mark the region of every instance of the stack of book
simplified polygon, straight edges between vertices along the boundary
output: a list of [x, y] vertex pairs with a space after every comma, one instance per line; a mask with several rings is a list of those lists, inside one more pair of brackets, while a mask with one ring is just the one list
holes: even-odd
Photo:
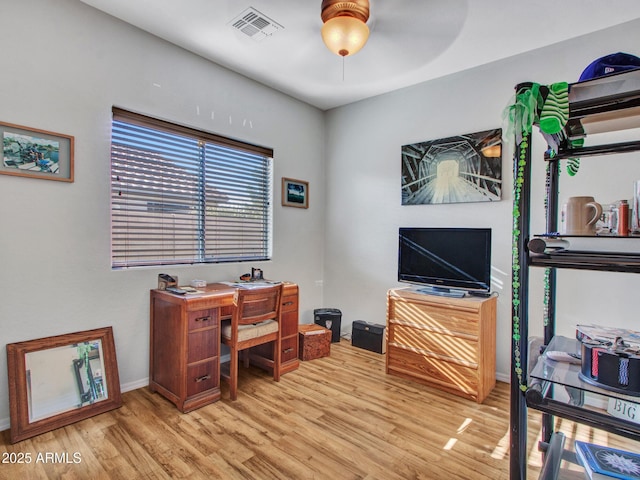
[[574, 441], [577, 460], [584, 467], [588, 477], [592, 480], [609, 480], [613, 479], [632, 480], [640, 480], [640, 454], [584, 442], [580, 441]]
[[592, 342], [609, 343], [614, 345], [617, 338], [621, 338], [628, 345], [636, 348], [640, 347], [640, 332], [634, 330], [598, 325], [594, 325], [578, 324], [576, 327], [576, 338], [582, 342]]

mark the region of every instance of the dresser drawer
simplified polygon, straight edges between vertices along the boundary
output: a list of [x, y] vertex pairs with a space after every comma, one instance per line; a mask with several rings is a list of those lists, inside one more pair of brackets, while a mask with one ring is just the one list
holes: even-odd
[[189, 397], [208, 390], [214, 388], [218, 387], [219, 371], [219, 366], [217, 359], [191, 365], [187, 367], [186, 383], [187, 397]]
[[205, 310], [200, 310], [187, 313], [188, 323], [188, 329], [189, 331], [197, 329], [204, 328], [217, 324], [218, 309], [209, 309]]
[[438, 385], [462, 392], [471, 396], [476, 395], [478, 390], [478, 373], [477, 369], [442, 359], [433, 357], [423, 352], [419, 352], [396, 346], [390, 344], [387, 349], [388, 359], [388, 370], [401, 374], [426, 383]]
[[434, 330], [453, 334], [460, 333], [475, 336], [479, 336], [479, 316], [477, 312], [472, 311], [449, 308], [445, 305], [441, 305], [424, 304], [417, 302], [410, 302], [391, 300], [389, 307], [389, 320], [404, 324], [413, 324], [417, 326]]
[[219, 339], [217, 334], [219, 330], [215, 327], [210, 329], [191, 332], [188, 336], [188, 340], [187, 363], [190, 363], [217, 356]]
[[389, 330], [389, 343], [415, 348], [426, 352], [430, 352], [445, 357], [449, 357], [457, 359], [467, 364], [476, 366], [478, 361], [478, 343], [477, 339], [470, 339], [462, 337], [456, 337], [438, 332], [404, 325], [394, 325]]

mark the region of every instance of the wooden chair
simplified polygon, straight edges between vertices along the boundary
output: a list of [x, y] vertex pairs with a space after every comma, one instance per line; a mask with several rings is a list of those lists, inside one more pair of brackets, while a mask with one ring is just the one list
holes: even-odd
[[231, 400], [237, 400], [238, 369], [239, 355], [242, 352], [245, 368], [249, 363], [249, 348], [271, 342], [273, 346], [272, 358], [266, 360], [268, 365], [273, 371], [273, 377], [275, 381], [280, 381], [281, 347], [280, 313], [283, 284], [274, 286], [249, 289], [239, 288], [235, 295], [233, 312], [231, 320], [223, 322], [221, 328], [221, 342], [230, 348], [230, 359], [228, 373], [224, 367], [221, 371], [221, 377], [229, 382]]

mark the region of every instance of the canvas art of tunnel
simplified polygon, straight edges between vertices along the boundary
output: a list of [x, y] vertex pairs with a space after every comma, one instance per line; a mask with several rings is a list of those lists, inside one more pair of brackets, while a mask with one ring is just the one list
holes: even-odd
[[486, 131], [411, 144], [402, 146], [402, 205], [435, 204], [494, 201], [501, 200], [502, 182], [501, 136], [503, 129], [495, 129]]

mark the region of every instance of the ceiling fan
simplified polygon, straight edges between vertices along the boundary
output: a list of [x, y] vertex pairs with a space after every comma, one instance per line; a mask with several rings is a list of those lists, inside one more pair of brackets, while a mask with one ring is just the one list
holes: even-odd
[[321, 17], [323, 22], [322, 33], [323, 40], [328, 49], [334, 53], [343, 57], [357, 53], [367, 42], [370, 31], [366, 23], [369, 18], [370, 11], [369, 0], [342, 1], [338, 0], [322, 0]]
[[322, 22], [321, 33], [326, 48], [336, 55], [350, 59], [351, 78], [355, 75], [371, 80], [422, 67], [444, 52], [458, 37], [466, 20], [469, 9], [469, 0], [396, 0], [392, 2], [381, 0], [321, 0], [321, 17]]

